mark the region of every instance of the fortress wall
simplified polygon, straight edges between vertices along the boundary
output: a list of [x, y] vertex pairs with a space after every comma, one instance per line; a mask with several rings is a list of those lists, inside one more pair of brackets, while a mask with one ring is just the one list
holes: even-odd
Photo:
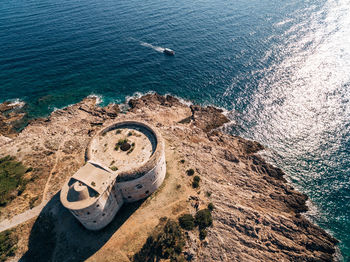
[[92, 230], [97, 230], [101, 229], [111, 222], [112, 220], [123, 204], [123, 200], [119, 190], [115, 191], [115, 186], [111, 187], [104, 192], [94, 204], [86, 208], [78, 210], [69, 210], [87, 229]]
[[134, 180], [123, 182], [118, 182], [117, 184], [121, 192], [125, 202], [133, 202], [144, 198], [148, 196], [158, 189], [162, 183], [165, 177], [166, 172], [166, 168], [165, 155], [163, 151], [159, 160], [155, 166], [143, 176]]
[[[151, 157], [146, 163], [139, 167], [131, 169], [119, 174], [114, 182], [110, 184], [105, 192], [92, 204], [85, 208], [79, 209], [79, 201], [77, 206], [69, 210], [83, 225], [85, 227], [90, 230], [100, 230], [111, 222], [125, 201], [126, 202], [133, 202], [145, 198], [150, 195], [160, 187], [165, 178], [166, 170], [166, 166], [164, 146], [164, 142], [158, 132], [144, 123], [133, 121], [125, 121], [121, 123], [117, 123], [106, 128], [97, 135], [99, 135], [124, 125], [136, 125], [146, 129], [147, 132], [151, 132], [154, 136], [155, 142], [157, 146]], [[86, 160], [91, 160], [91, 158], [94, 146], [94, 138], [89, 144], [86, 154]], [[95, 199], [88, 199], [89, 203]], [[83, 207], [90, 204], [86, 204], [82, 203]]]

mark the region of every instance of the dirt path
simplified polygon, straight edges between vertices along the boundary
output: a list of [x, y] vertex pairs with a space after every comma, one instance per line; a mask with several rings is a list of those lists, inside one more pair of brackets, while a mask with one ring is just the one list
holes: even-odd
[[49, 201], [57, 192], [51, 192], [48, 194], [49, 185], [53, 174], [61, 158], [61, 149], [64, 144], [66, 140], [63, 139], [59, 146], [57, 151], [56, 154], [55, 164], [51, 170], [44, 189], [42, 198], [42, 202], [37, 206], [13, 217], [10, 219], [6, 219], [0, 222], [0, 232], [7, 230], [27, 221], [39, 215], [42, 210], [46, 205]]

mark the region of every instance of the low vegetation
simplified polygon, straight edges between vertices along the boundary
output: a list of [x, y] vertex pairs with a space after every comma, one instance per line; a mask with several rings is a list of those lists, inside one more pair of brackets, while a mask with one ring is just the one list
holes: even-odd
[[31, 168], [27, 168], [20, 162], [16, 161], [14, 157], [7, 156], [0, 159], [0, 206], [4, 206], [18, 195], [20, 195], [24, 190], [28, 181], [24, 178], [24, 174], [33, 170]]
[[[198, 210], [194, 218], [191, 214], [185, 214], [179, 217], [179, 225], [185, 230], [192, 230], [196, 227], [198, 226], [199, 232], [199, 237], [201, 240], [205, 239], [207, 235], [207, 231], [206, 228], [212, 225], [213, 221], [212, 220], [211, 210], [209, 208], [207, 209]], [[214, 209], [214, 206], [211, 207]]]
[[209, 203], [208, 205], [208, 209], [211, 211], [215, 210], [213, 209], [215, 208], [213, 203]]
[[119, 134], [123, 131], [121, 129], [116, 129], [116, 134]]
[[128, 144], [128, 140], [126, 139], [119, 139], [117, 143], [116, 144], [114, 149], [117, 151], [119, 150], [119, 147], [120, 149], [123, 145]]
[[11, 230], [7, 230], [0, 233], [0, 262], [2, 262], [6, 261], [9, 257], [13, 257], [17, 248], [17, 238], [14, 237]]
[[211, 213], [209, 209], [202, 209], [197, 212], [195, 216], [195, 223], [199, 228], [200, 229], [204, 229], [212, 225], [212, 217]]
[[115, 166], [111, 166], [110, 169], [113, 171], [117, 171], [118, 169], [119, 168]]
[[207, 234], [207, 233], [206, 229], [200, 229], [199, 232], [199, 236], [200, 240], [204, 240], [206, 238]]
[[201, 179], [200, 178], [197, 174], [196, 176], [194, 176], [192, 184], [193, 189], [194, 188], [198, 188], [199, 187], [199, 183]]
[[138, 262], [152, 262], [159, 261], [163, 259], [174, 262], [179, 261], [185, 261], [182, 252], [183, 248], [185, 245], [185, 238], [183, 233], [179, 225], [176, 221], [164, 218], [156, 228], [154, 233], [150, 236], [148, 238], [146, 242], [138, 253], [134, 254], [133, 261]]
[[194, 218], [191, 214], [185, 214], [181, 216], [180, 216], [178, 220], [179, 220], [179, 223], [182, 228], [186, 230], [191, 230], [195, 227], [195, 223]]
[[195, 172], [194, 169], [190, 168], [192, 169], [188, 169], [186, 172], [188, 176], [190, 176], [194, 175]]

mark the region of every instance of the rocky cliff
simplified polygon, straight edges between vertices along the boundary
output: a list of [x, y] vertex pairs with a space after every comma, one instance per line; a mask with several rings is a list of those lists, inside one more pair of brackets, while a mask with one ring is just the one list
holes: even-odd
[[[88, 98], [77, 104], [54, 112], [47, 118], [33, 121], [17, 135], [8, 124], [8, 116], [1, 116], [0, 121], [0, 132], [3, 136], [0, 140], [0, 157], [8, 155], [14, 156], [28, 166], [33, 167], [28, 184], [24, 192], [1, 210], [0, 219], [3, 227], [10, 224], [23, 212], [36, 205], [41, 214], [48, 212], [53, 214], [53, 244], [45, 258], [54, 261], [87, 259], [91, 261], [130, 261], [134, 253], [139, 250], [149, 234], [163, 216], [175, 218], [185, 212], [193, 213], [198, 208], [204, 207], [210, 202], [214, 204], [213, 219], [213, 226], [209, 228], [207, 238], [202, 241], [193, 233], [187, 233], [187, 243], [185, 252], [195, 261], [333, 261], [337, 241], [323, 230], [306, 219], [301, 212], [307, 211], [306, 201], [308, 197], [293, 189], [286, 181], [283, 171], [269, 164], [256, 153], [264, 148], [258, 143], [224, 133], [220, 129], [228, 120], [219, 108], [184, 105], [175, 97], [151, 94], [128, 101], [129, 108], [121, 113], [118, 105], [110, 105], [104, 108], [97, 106], [94, 98]], [[132, 207], [126, 207], [115, 223], [96, 235], [81, 228], [68, 212], [63, 211], [58, 201], [54, 201], [52, 197], [58, 192], [65, 180], [83, 165], [85, 149], [91, 137], [103, 126], [122, 119], [143, 120], [157, 127], [166, 141], [167, 177], [164, 187], [144, 202]], [[19, 237], [16, 259], [22, 256], [29, 261], [34, 257], [40, 243], [32, 241], [41, 219], [34, 216], [32, 220], [24, 221], [14, 231]], [[191, 178], [186, 175], [186, 170], [192, 168], [202, 180], [199, 189], [191, 188]], [[66, 228], [73, 227], [70, 231], [81, 235], [77, 240]], [[69, 246], [66, 239], [70, 239]]]

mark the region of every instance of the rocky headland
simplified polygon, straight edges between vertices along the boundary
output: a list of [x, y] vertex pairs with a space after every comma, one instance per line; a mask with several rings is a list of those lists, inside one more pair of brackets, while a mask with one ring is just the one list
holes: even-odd
[[[140, 250], [147, 238], [164, 216], [175, 220], [183, 213], [194, 214], [197, 209], [205, 208], [211, 202], [215, 208], [212, 213], [213, 225], [207, 229], [208, 233], [204, 240], [200, 240], [195, 231], [186, 232], [186, 245], [183, 251], [186, 259], [194, 261], [335, 261], [335, 251], [337, 240], [305, 218], [303, 214], [308, 209], [306, 205], [307, 196], [296, 191], [286, 180], [282, 170], [271, 165], [257, 154], [264, 147], [258, 143], [221, 132], [221, 127], [229, 121], [219, 108], [183, 104], [175, 97], [149, 94], [128, 101], [128, 108], [121, 110], [120, 105], [97, 106], [95, 98], [86, 98], [81, 102], [52, 113], [49, 117], [33, 121], [18, 134], [11, 124], [24, 116], [22, 112], [12, 113], [10, 103], [0, 104], [0, 158], [10, 155], [30, 169], [25, 173], [26, 185], [24, 190], [13, 189], [11, 201], [0, 208], [0, 231], [10, 229], [16, 248], [8, 260], [37, 261], [132, 261], [134, 254]], [[84, 164], [86, 147], [94, 134], [104, 126], [123, 119], [132, 119], [145, 121], [158, 128], [166, 143], [167, 176], [163, 186], [154, 194], [144, 201], [123, 207], [111, 225], [99, 232], [88, 232], [60, 204], [57, 195], [65, 180]], [[185, 172], [191, 168], [200, 178], [200, 187], [192, 188], [192, 177]]]

